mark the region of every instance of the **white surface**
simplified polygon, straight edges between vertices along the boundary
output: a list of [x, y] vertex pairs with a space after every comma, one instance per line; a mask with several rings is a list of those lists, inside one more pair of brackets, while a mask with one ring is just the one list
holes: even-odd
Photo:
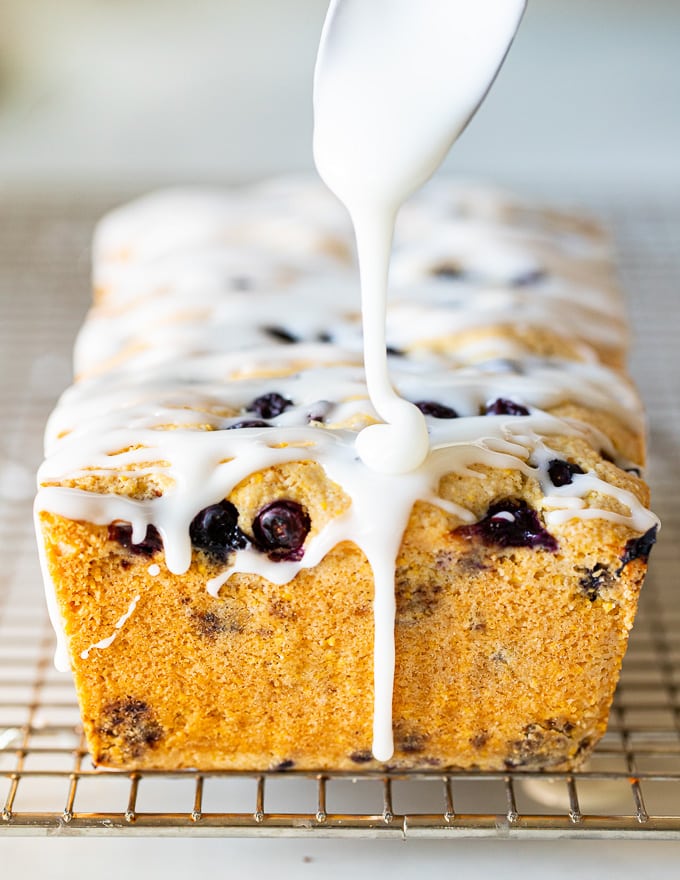
[[330, 880], [351, 877], [356, 880], [454, 877], [458, 880], [532, 880], [537, 877], [543, 880], [639, 880], [645, 876], [660, 880], [677, 880], [680, 861], [680, 843], [620, 841], [523, 842], [507, 841], [431, 841], [387, 842], [344, 840], [162, 840], [80, 840], [38, 841], [27, 839], [2, 840], [3, 876], [73, 880], [141, 880], [145, 878], [245, 878], [276, 880]]

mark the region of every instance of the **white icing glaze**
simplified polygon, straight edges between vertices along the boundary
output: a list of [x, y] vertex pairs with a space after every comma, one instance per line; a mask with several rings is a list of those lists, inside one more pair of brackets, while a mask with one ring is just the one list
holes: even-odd
[[39, 500], [40, 496], [40, 490], [34, 505], [34, 526], [38, 539], [38, 555], [44, 583], [48, 615], [56, 636], [56, 644], [54, 658], [54, 664], [56, 669], [61, 672], [68, 672], [71, 667], [66, 636], [58, 604], [56, 593], [51, 577], [47, 561], [45, 543], [40, 539], [41, 529], [38, 515], [45, 509]]
[[[149, 523], [160, 530], [168, 571], [181, 575], [191, 564], [190, 522], [201, 509], [226, 497], [246, 476], [285, 461], [314, 460], [351, 497], [351, 507], [308, 540], [300, 562], [275, 562], [252, 549], [234, 553], [224, 571], [207, 586], [215, 595], [233, 572], [256, 572], [275, 584], [288, 582], [303, 568], [314, 567], [337, 542], [352, 541], [366, 554], [375, 577], [375, 754], [385, 755], [390, 747], [393, 662], [394, 565], [405, 525], [415, 500], [430, 501], [469, 524], [474, 518], [468, 510], [437, 497], [440, 476], [450, 472], [479, 476], [473, 465], [513, 468], [538, 479], [544, 491], [543, 514], [547, 524], [557, 528], [568, 519], [597, 517], [623, 523], [642, 534], [657, 521], [632, 495], [588, 474], [575, 476], [571, 485], [555, 488], [547, 476], [551, 436], [577, 435], [614, 455], [612, 441], [593, 428], [549, 415], [545, 410], [567, 401], [607, 411], [635, 431], [644, 430], [640, 405], [626, 378], [601, 364], [589, 342], [594, 307], [603, 322], [616, 313], [618, 294], [599, 279], [600, 243], [589, 232], [567, 233], [580, 236], [584, 284], [582, 295], [572, 297], [573, 277], [561, 275], [557, 260], [547, 279], [517, 289], [511, 274], [491, 284], [471, 272], [462, 292], [460, 279], [430, 276], [442, 257], [409, 261], [410, 241], [403, 230], [397, 254], [422, 273], [394, 292], [388, 308], [388, 342], [407, 352], [389, 359], [395, 389], [409, 401], [432, 400], [456, 409], [461, 419], [427, 419], [431, 452], [420, 466], [401, 476], [376, 472], [356, 457], [357, 431], [378, 417], [370, 401], [362, 368], [358, 293], [351, 265], [333, 258], [305, 261], [303, 246], [286, 257], [286, 248], [258, 242], [257, 212], [267, 217], [267, 230], [280, 228], [281, 218], [295, 216], [299, 237], [313, 243], [318, 204], [330, 253], [347, 253], [350, 232], [317, 186], [272, 183], [254, 189], [248, 230], [238, 232], [265, 281], [246, 292], [221, 281], [220, 266], [235, 264], [240, 245], [216, 229], [249, 199], [241, 194], [212, 194], [205, 218], [187, 225], [186, 240], [168, 219], [172, 248], [155, 231], [153, 278], [138, 270], [147, 258], [141, 246], [139, 261], [122, 264], [81, 332], [79, 381], [63, 396], [48, 425], [36, 510], [104, 525], [118, 519], [132, 523], [134, 542], [143, 540]], [[434, 351], [439, 328], [493, 328], [505, 302], [524, 303], [527, 327], [551, 328], [553, 303], [564, 303], [565, 338], [577, 333], [581, 361], [532, 357], [519, 341], [471, 337]], [[503, 237], [502, 215], [513, 210], [503, 195], [446, 186], [448, 204], [437, 189], [418, 197], [413, 247], [418, 249], [430, 202], [433, 215], [447, 211], [473, 227], [482, 251], [486, 225], [481, 215], [469, 215], [480, 204], [496, 236]], [[114, 227], [116, 248], [133, 253], [136, 236], [145, 236], [160, 202], [164, 216], [188, 211], [186, 192], [121, 209], [101, 227], [98, 276], [116, 249], [103, 245]], [[170, 482], [162, 496], [143, 500], [87, 492], [57, 484], [91, 475], [115, 476], [123, 467], [129, 476], [163, 474]], [[246, 417], [252, 400], [275, 390], [294, 404], [270, 422], [273, 427], [223, 430]], [[508, 221], [517, 235], [517, 266], [545, 265], [540, 255], [546, 246], [515, 218]], [[530, 408], [530, 416], [479, 416], [485, 402], [507, 397]], [[61, 665], [67, 662], [59, 614], [41, 548], [51, 617], [59, 635]], [[630, 515], [586, 507], [593, 493], [618, 500]], [[262, 329], [276, 326], [301, 340], [287, 345]], [[172, 280], [179, 253], [185, 270], [176, 284]], [[328, 332], [334, 341], [319, 342], [319, 335]], [[564, 233], [557, 229], [555, 251]]]
[[113, 633], [109, 636], [91, 645], [80, 654], [82, 660], [87, 660], [93, 649], [104, 650], [110, 646], [115, 640], [123, 627], [135, 610], [140, 599], [140, 595], [136, 595], [130, 604], [127, 610], [119, 619], [115, 624]]

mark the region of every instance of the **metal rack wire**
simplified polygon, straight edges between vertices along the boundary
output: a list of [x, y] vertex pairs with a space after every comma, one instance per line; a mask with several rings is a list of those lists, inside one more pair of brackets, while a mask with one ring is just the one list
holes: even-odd
[[83, 744], [70, 676], [54, 671], [52, 634], [45, 614], [30, 522], [33, 471], [41, 456], [42, 427], [57, 393], [68, 382], [71, 342], [88, 303], [87, 252], [92, 220], [105, 205], [88, 203], [34, 204], [24, 201], [0, 208], [0, 410], [6, 416], [0, 444], [0, 545], [3, 549], [0, 594], [0, 834], [353, 836], [374, 837], [680, 837], [680, 601], [673, 596], [680, 563], [680, 515], [674, 507], [676, 487], [680, 487], [680, 388], [680, 354], [673, 341], [680, 337], [680, 206], [596, 205], [618, 233], [626, 287], [640, 293], [630, 304], [639, 346], [632, 364], [651, 413], [653, 457], [650, 477], [664, 527], [645, 589], [607, 733], [586, 769], [572, 774], [518, 773], [497, 774], [461, 773], [384, 776], [373, 774], [239, 774], [227, 772], [119, 773], [93, 770]]

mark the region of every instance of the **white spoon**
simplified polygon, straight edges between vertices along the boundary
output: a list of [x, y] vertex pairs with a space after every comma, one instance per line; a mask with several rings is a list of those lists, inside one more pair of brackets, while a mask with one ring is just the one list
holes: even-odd
[[342, 201], [355, 202], [368, 188], [373, 197], [400, 203], [435, 171], [484, 98], [505, 59], [526, 7], [526, 0], [331, 0], [321, 37], [314, 78], [314, 156], [321, 176]]

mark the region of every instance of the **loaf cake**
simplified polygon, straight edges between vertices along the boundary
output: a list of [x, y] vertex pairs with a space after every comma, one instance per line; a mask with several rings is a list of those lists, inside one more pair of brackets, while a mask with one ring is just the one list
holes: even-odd
[[286, 179], [232, 191], [176, 190], [157, 193], [114, 211], [99, 224], [94, 241], [94, 303], [76, 343], [75, 379], [50, 417], [34, 512], [50, 612], [58, 637], [58, 662], [73, 669], [87, 742], [95, 764], [115, 768], [340, 771], [470, 769], [573, 769], [588, 756], [603, 733], [657, 526], [641, 474], [645, 456], [643, 412], [625, 369], [628, 333], [607, 238], [591, 221], [525, 203], [502, 192], [460, 183], [433, 184], [404, 207], [397, 226], [387, 322], [390, 373], [395, 389], [425, 413], [431, 453], [418, 470], [398, 475], [375, 473], [354, 451], [357, 433], [377, 420], [364, 381], [358, 285], [350, 228], [342, 210], [320, 184]]

